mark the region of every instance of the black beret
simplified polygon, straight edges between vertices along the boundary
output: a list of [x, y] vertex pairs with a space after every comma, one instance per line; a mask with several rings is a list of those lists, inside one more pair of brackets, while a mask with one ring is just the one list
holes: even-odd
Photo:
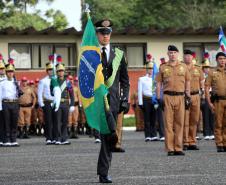
[[179, 52], [178, 48], [177, 47], [173, 45], [169, 45], [168, 47], [168, 51], [175, 51]]
[[192, 51], [187, 49], [188, 50], [184, 50], [184, 53], [185, 55], [188, 54], [192, 55], [194, 53]]
[[96, 28], [96, 32], [99, 32], [105, 34], [110, 34], [112, 32], [112, 28], [111, 28], [113, 25], [112, 21], [107, 19], [103, 20], [98, 21], [94, 24]]
[[218, 52], [216, 56], [216, 60], [219, 59], [217, 58], [221, 56], [226, 57], [226, 54], [223, 52]]

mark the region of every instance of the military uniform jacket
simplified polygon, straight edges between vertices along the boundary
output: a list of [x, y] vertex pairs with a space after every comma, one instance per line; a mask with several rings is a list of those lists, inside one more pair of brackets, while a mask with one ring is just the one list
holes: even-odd
[[225, 85], [226, 79], [226, 72], [224, 68], [221, 68], [219, 67], [213, 70], [209, 71], [208, 76], [205, 82], [205, 86], [207, 86], [212, 87], [212, 91], [213, 93], [218, 95], [219, 96], [226, 96], [226, 83]]
[[[118, 112], [119, 110], [120, 105], [120, 101], [128, 101], [129, 91], [130, 86], [129, 82], [129, 78], [127, 68], [127, 63], [124, 54], [120, 62], [120, 64], [118, 69], [114, 80], [112, 85], [109, 88], [109, 92], [110, 96], [109, 98], [110, 110], [113, 112]], [[113, 66], [114, 58], [116, 57], [115, 48], [114, 50], [111, 46], [110, 49], [110, 54], [109, 59], [106, 66], [102, 62], [102, 65], [106, 72], [103, 74], [106, 82], [111, 76], [113, 71]]]
[[19, 104], [22, 105], [26, 105], [31, 104], [31, 106], [34, 106], [36, 102], [36, 96], [32, 88], [28, 86], [24, 87], [21, 87], [21, 89], [24, 94], [21, 96], [20, 96], [19, 100]]
[[[65, 99], [66, 100], [70, 99], [70, 106], [74, 106], [74, 95], [73, 88], [70, 82], [65, 79], [62, 80], [58, 78], [57, 80], [58, 80], [59, 85], [61, 89], [61, 99]], [[62, 90], [63, 85], [66, 81], [66, 87], [63, 89]]]
[[0, 84], [0, 110], [2, 110], [2, 101], [5, 99], [14, 100], [18, 99], [17, 92], [17, 90], [14, 80], [10, 80], [6, 79], [7, 80], [3, 80]]
[[161, 65], [158, 75], [156, 77], [156, 81], [159, 82], [163, 83], [163, 91], [167, 91], [184, 92], [185, 90], [185, 85], [186, 81], [190, 81], [190, 74], [187, 67], [184, 63], [178, 61], [176, 65], [174, 66], [171, 65], [169, 61], [165, 64]]
[[46, 77], [42, 79], [39, 83], [38, 88], [38, 102], [40, 107], [43, 107], [44, 105], [44, 101], [45, 99], [47, 100], [51, 100], [52, 102], [54, 98], [51, 94], [50, 89], [50, 84], [51, 78], [48, 76], [46, 76]]
[[199, 91], [201, 87], [200, 86], [200, 82], [204, 80], [204, 76], [203, 72], [200, 68], [196, 66], [192, 66], [191, 69], [188, 69], [190, 73], [191, 81], [190, 79], [190, 84], [191, 92]]

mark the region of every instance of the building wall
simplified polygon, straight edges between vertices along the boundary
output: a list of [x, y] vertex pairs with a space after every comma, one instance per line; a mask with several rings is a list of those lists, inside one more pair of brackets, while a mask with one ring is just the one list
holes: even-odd
[[181, 61], [183, 58], [183, 43], [210, 43], [214, 43], [218, 42], [218, 35], [196, 35], [188, 36], [184, 35], [178, 36], [146, 36], [148, 35], [142, 36], [131, 35], [129, 36], [123, 35], [117, 36], [119, 35], [113, 35], [112, 38], [112, 42], [117, 43], [146, 43], [147, 45], [147, 53], [151, 53], [157, 63], [161, 60], [159, 59], [163, 57], [167, 59], [167, 51], [168, 45], [172, 44], [177, 46], [180, 52], [179, 53], [179, 57]]

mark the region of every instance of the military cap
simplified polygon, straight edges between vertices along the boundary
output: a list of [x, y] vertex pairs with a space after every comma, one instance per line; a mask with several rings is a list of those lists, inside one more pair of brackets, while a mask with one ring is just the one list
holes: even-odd
[[29, 84], [32, 85], [34, 84], [34, 80], [30, 80]]
[[35, 83], [39, 83], [40, 79], [38, 78], [36, 78]]
[[22, 77], [21, 81], [25, 81], [23, 82], [27, 81], [27, 77], [23, 76], [25, 77]]
[[146, 64], [146, 68], [149, 69], [153, 69], [154, 63], [153, 62], [149, 62]]
[[5, 66], [3, 62], [0, 62], [0, 69], [5, 69]]
[[217, 58], [221, 56], [226, 57], [226, 54], [223, 52], [218, 52], [216, 56], [216, 60], [219, 59]]
[[5, 68], [6, 72], [13, 71], [14, 73], [15, 69], [14, 64], [14, 60], [11, 58], [8, 59], [8, 64], [5, 65], [6, 70]]
[[111, 20], [105, 19], [103, 20], [98, 21], [95, 23], [96, 31], [97, 32], [99, 32], [103, 34], [110, 34], [112, 31], [112, 26], [113, 24]]
[[71, 75], [69, 75], [68, 78], [68, 80], [73, 80], [73, 76]]
[[166, 63], [166, 61], [164, 57], [163, 57], [161, 58], [160, 59], [160, 64], [162, 64]]
[[61, 71], [61, 70], [65, 71], [65, 67], [64, 64], [60, 63], [56, 65], [56, 71]]
[[168, 47], [168, 51], [175, 51], [179, 52], [178, 48], [177, 47], [173, 45], [169, 45]]
[[1, 69], [5, 68], [4, 62], [2, 54], [0, 54], [0, 67]]
[[205, 67], [210, 67], [210, 63], [209, 60], [204, 60], [202, 63], [202, 67], [204, 68]]
[[187, 54], [192, 55], [193, 53], [191, 50], [187, 49], [185, 50], [184, 51], [185, 56]]
[[46, 62], [46, 70], [52, 70], [54, 67], [52, 62], [48, 62], [47, 64]]
[[74, 81], [78, 82], [76, 81], [78, 81], [78, 77], [76, 75], [74, 78]]

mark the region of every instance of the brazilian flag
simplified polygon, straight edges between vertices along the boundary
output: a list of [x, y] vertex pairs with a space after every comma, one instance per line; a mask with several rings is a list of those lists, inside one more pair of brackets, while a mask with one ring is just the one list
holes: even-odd
[[78, 73], [79, 79], [79, 86], [81, 98], [86, 117], [87, 121], [91, 128], [95, 128], [97, 130], [102, 134], [106, 134], [110, 133], [108, 126], [105, 112], [106, 108], [105, 99], [106, 101], [106, 96], [108, 92], [106, 85], [104, 83], [104, 78], [102, 73], [101, 54], [98, 40], [96, 35], [95, 28], [88, 13], [88, 21], [86, 25], [82, 40], [81, 47], [81, 54], [79, 64], [79, 69]]

